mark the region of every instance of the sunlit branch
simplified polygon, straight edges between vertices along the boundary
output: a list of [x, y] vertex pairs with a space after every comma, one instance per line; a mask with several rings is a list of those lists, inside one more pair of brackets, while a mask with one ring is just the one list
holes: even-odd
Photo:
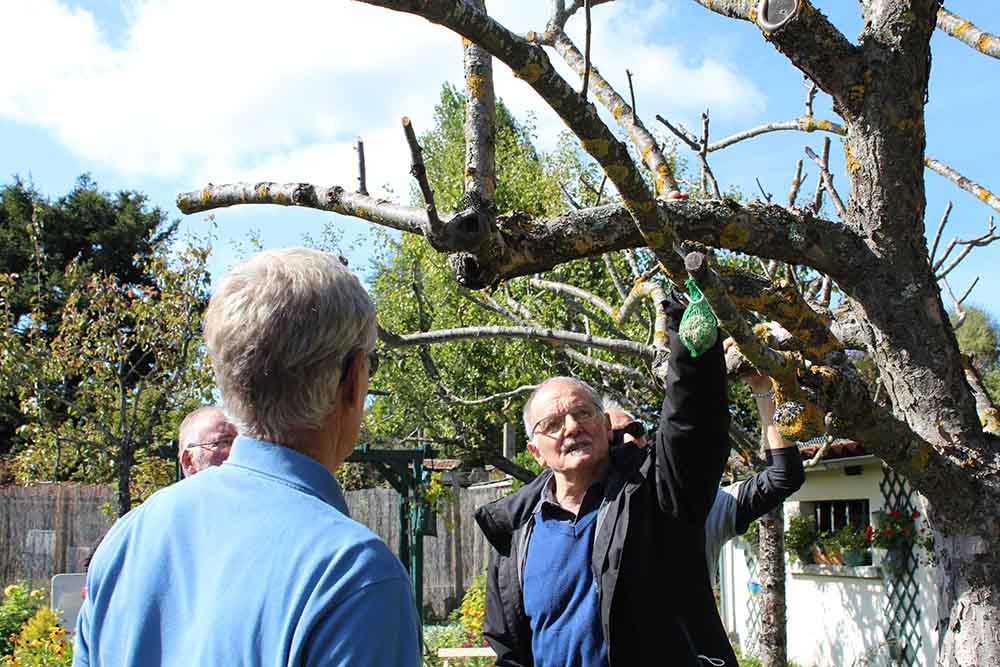
[[984, 31], [974, 25], [942, 7], [938, 10], [937, 19], [937, 28], [982, 53], [1000, 59], [1000, 37]]
[[989, 206], [1000, 213], [1000, 198], [990, 191], [959, 173], [950, 167], [931, 157], [925, 157], [924, 161], [926, 166], [932, 170], [950, 180], [960, 188], [972, 194]]

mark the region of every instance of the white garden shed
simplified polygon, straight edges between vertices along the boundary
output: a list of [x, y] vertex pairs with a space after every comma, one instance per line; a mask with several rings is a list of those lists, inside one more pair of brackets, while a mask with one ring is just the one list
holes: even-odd
[[[884, 572], [876, 552], [873, 564], [854, 567], [842, 565], [805, 565], [792, 561], [786, 567], [788, 657], [803, 666], [826, 667], [917, 665], [929, 667], [935, 664], [938, 613], [936, 572], [923, 549], [915, 548], [902, 571], [894, 576]], [[805, 485], [785, 503], [786, 528], [791, 514], [813, 515], [828, 528], [841, 528], [845, 523], [870, 525], [873, 513], [892, 510], [924, 512], [924, 501], [919, 495], [910, 493], [904, 481], [854, 442], [844, 441], [834, 444], [821, 464], [807, 470]], [[745, 653], [754, 654], [757, 633], [759, 596], [755, 559], [746, 542], [738, 539], [725, 544], [720, 561], [721, 614], [728, 631]], [[804, 459], [812, 456], [817, 446], [802, 447]]]

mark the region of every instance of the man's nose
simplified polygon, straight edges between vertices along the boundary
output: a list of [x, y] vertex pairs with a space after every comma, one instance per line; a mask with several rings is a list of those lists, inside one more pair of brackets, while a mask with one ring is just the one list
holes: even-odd
[[574, 418], [571, 413], [567, 413], [563, 419], [563, 435], [565, 435], [579, 431], [582, 427], [579, 421]]

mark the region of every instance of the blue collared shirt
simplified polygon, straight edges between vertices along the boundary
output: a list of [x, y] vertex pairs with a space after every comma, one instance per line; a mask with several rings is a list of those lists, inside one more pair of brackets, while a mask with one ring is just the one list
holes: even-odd
[[87, 577], [87, 598], [79, 614], [74, 649], [74, 666], [232, 665], [271, 667], [283, 665], [365, 665], [415, 667], [420, 664], [417, 616], [407, 572], [379, 537], [347, 516], [344, 499], [336, 479], [318, 462], [289, 448], [239, 436], [227, 461], [156, 493], [114, 525], [94, 555]]

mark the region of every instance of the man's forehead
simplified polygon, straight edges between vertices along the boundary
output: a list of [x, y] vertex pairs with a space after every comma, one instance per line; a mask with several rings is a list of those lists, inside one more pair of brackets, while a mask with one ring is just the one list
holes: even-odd
[[549, 383], [544, 387], [535, 400], [536, 412], [540, 414], [550, 409], [556, 409], [563, 406], [587, 402], [592, 403], [592, 398], [579, 384], [557, 380]]
[[235, 430], [226, 420], [224, 413], [220, 412], [210, 412], [200, 417], [197, 421], [193, 430], [199, 437], [203, 435], [215, 432], [224, 433]]

